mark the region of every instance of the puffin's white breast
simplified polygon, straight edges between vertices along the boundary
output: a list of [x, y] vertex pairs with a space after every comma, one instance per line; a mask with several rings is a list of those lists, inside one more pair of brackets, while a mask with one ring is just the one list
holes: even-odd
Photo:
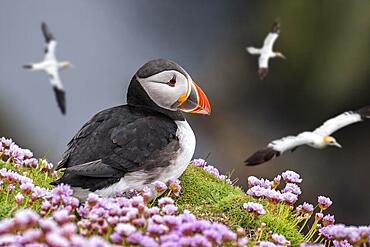
[[174, 121], [177, 125], [178, 129], [177, 130], [176, 135], [178, 139], [180, 148], [177, 152], [177, 158], [171, 163], [173, 164], [169, 166], [163, 171], [158, 179], [159, 181], [166, 182], [168, 179], [180, 177], [187, 167], [193, 156], [195, 150], [196, 142], [195, 136], [189, 124], [185, 121]]

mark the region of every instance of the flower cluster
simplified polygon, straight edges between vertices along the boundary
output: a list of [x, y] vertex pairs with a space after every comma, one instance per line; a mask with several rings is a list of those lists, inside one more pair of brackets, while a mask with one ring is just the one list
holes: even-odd
[[207, 165], [207, 162], [203, 159], [194, 159], [191, 164], [195, 166], [203, 168], [203, 170], [204, 170], [216, 177], [224, 181], [229, 184], [232, 184], [232, 181], [227, 176], [220, 174], [219, 170], [215, 167], [211, 165]]
[[0, 188], [6, 191], [6, 195], [5, 202], [7, 202], [9, 197], [17, 191], [20, 191], [16, 195], [16, 202], [21, 205], [27, 197], [27, 203], [31, 204], [38, 200], [48, 196], [50, 191], [48, 189], [34, 185], [33, 180], [27, 176], [21, 175], [17, 172], [4, 168], [0, 168]]
[[152, 247], [159, 246], [222, 246], [227, 245], [246, 246], [248, 239], [232, 231], [223, 224], [198, 219], [188, 211], [179, 214], [172, 198], [164, 197], [158, 200], [158, 206], [150, 207], [146, 205], [142, 196], [136, 196], [130, 199], [124, 197], [108, 198], [103, 199], [94, 194], [89, 194], [86, 202], [77, 209], [78, 221], [75, 213], [71, 210], [69, 202], [63, 200], [69, 192], [66, 188], [61, 188], [53, 193], [56, 199], [62, 207], [52, 210], [51, 217], [43, 217], [30, 209], [18, 211], [14, 218], [0, 220], [0, 245], [45, 244], [51, 246], [111, 246], [99, 236], [105, 236], [111, 243], [119, 245], [135, 245]]
[[85, 204], [78, 209], [78, 213], [82, 218], [78, 223], [82, 235], [87, 236], [94, 234], [104, 235], [109, 234], [109, 238], [113, 243], [121, 245], [158, 246], [174, 246], [178, 245], [185, 246], [221, 246], [229, 244], [235, 244], [243, 247], [246, 240], [230, 230], [225, 225], [204, 220], [199, 220], [187, 210], [179, 214], [173, 199], [169, 197], [163, 197], [158, 200], [158, 206], [148, 207], [141, 196], [136, 196], [130, 199], [123, 197], [109, 198], [102, 199], [93, 194], [90, 194]]
[[[338, 246], [349, 246], [348, 244], [350, 243], [355, 245], [359, 245], [363, 244], [368, 243], [368, 242], [370, 238], [370, 226], [346, 226], [342, 224], [331, 224], [324, 227], [319, 230], [321, 236], [328, 240], [334, 240], [334, 241], [337, 245]], [[347, 243], [347, 245], [343, 244]], [[347, 242], [342, 242], [345, 241]]]
[[0, 223], [0, 246], [59, 246], [63, 247], [72, 246], [80, 247], [87, 246], [110, 246], [112, 245], [99, 236], [93, 236], [89, 238], [85, 238], [78, 234], [78, 226], [72, 221], [75, 219], [74, 215], [70, 215], [67, 210], [63, 209], [64, 210], [55, 211], [51, 217], [43, 218], [38, 214], [32, 210], [28, 209], [24, 209], [17, 212], [13, 218], [3, 219]]
[[[26, 176], [20, 174], [16, 172], [5, 168], [0, 168], [0, 187], [6, 190], [5, 202], [7, 202], [13, 193], [14, 195], [14, 199], [18, 206], [16, 207], [27, 206], [31, 206], [36, 203], [41, 204], [41, 214], [45, 215], [51, 210], [56, 210], [60, 208], [65, 208], [71, 211], [75, 210], [79, 205], [79, 200], [71, 196], [73, 192], [69, 185], [60, 185], [51, 190], [46, 188], [35, 185], [32, 179]], [[19, 192], [15, 194], [15, 191]]]
[[[261, 198], [263, 197], [275, 203], [282, 202], [292, 205], [298, 200], [298, 196], [301, 194], [301, 190], [297, 183], [300, 183], [302, 180], [298, 174], [292, 171], [287, 171], [276, 177], [272, 182], [266, 179], [259, 179], [253, 176], [248, 177], [248, 184], [249, 190], [248, 188], [247, 194], [255, 198]], [[286, 183], [286, 187], [281, 190], [276, 190], [280, 183], [281, 178], [282, 176]]]
[[19, 170], [22, 165], [26, 167], [39, 169], [45, 172], [53, 173], [54, 176], [57, 176], [57, 172], [53, 172], [53, 164], [46, 161], [47, 160], [42, 160], [38, 161], [37, 159], [33, 158], [33, 153], [28, 149], [23, 149], [13, 142], [13, 140], [2, 137], [0, 140], [0, 160], [6, 160], [9, 164], [9, 162], [13, 162], [16, 169]]

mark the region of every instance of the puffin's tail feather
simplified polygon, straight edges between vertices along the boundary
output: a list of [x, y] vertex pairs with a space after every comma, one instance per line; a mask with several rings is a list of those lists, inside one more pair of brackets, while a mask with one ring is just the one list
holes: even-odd
[[246, 165], [249, 166], [253, 166], [261, 164], [270, 160], [274, 158], [274, 157], [278, 157], [280, 154], [280, 152], [275, 150], [272, 148], [268, 147], [268, 148], [263, 149], [256, 152], [248, 158], [245, 162]]
[[363, 120], [368, 119], [370, 118], [370, 105], [363, 107], [357, 111], [361, 116], [361, 117]]
[[33, 65], [31, 64], [26, 64], [28, 65], [23, 65], [23, 68], [26, 69], [33, 69]]

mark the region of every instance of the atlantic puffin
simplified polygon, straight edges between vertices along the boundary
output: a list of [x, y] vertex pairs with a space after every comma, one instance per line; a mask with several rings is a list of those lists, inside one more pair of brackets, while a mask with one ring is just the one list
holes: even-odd
[[156, 59], [148, 62], [141, 67], [132, 78], [128, 88], [126, 105], [121, 105], [101, 111], [91, 118], [78, 132], [69, 143], [68, 147], [56, 169], [64, 169], [64, 175], [52, 184], [68, 184], [72, 186], [76, 196], [82, 199], [86, 197], [90, 191], [104, 197], [114, 196], [118, 192], [126, 192], [132, 189], [139, 189], [157, 180], [165, 182], [169, 179], [178, 178], [184, 171], [192, 158], [196, 144], [196, 138], [182, 112], [201, 114], [210, 114], [211, 110], [210, 104], [205, 94], [184, 69], [174, 62], [166, 59]]
[[52, 86], [57, 102], [62, 114], [66, 114], [66, 107], [65, 90], [60, 78], [59, 74], [59, 70], [67, 69], [73, 66], [69, 61], [58, 61], [56, 57], [56, 50], [57, 42], [54, 36], [51, 32], [47, 24], [43, 22], [41, 25], [41, 29], [45, 40], [45, 52], [44, 59], [42, 62], [23, 65], [23, 68], [28, 70], [35, 71], [44, 71], [48, 74], [51, 86]]
[[322, 149], [331, 146], [342, 148], [342, 147], [331, 134], [332, 134], [338, 130], [352, 124], [370, 119], [370, 105], [355, 111], [348, 111], [326, 121], [322, 125], [311, 132], [307, 131], [301, 133], [296, 136], [289, 136], [270, 142], [267, 147], [256, 152], [245, 161], [246, 165], [252, 166], [261, 164], [281, 155], [285, 152], [290, 150], [293, 151], [303, 144], [318, 149]]
[[277, 58], [275, 57], [286, 59], [286, 57], [280, 52], [274, 52], [273, 50], [273, 46], [279, 35], [281, 29], [280, 28], [280, 22], [281, 21], [277, 20], [273, 23], [271, 32], [268, 34], [264, 41], [263, 47], [261, 48], [249, 47], [246, 48], [247, 52], [253, 55], [259, 55], [258, 65], [259, 65], [258, 73], [260, 80], [262, 80], [267, 76], [268, 72], [268, 67], [269, 59], [272, 58]]

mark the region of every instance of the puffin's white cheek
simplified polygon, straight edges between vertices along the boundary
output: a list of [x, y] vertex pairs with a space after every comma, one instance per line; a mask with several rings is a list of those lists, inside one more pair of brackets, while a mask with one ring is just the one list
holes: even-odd
[[151, 85], [149, 86], [151, 87], [146, 90], [152, 100], [158, 105], [165, 108], [170, 109], [171, 109], [171, 106], [175, 103], [182, 93], [181, 92], [178, 87], [171, 87], [165, 84], [156, 83]]

